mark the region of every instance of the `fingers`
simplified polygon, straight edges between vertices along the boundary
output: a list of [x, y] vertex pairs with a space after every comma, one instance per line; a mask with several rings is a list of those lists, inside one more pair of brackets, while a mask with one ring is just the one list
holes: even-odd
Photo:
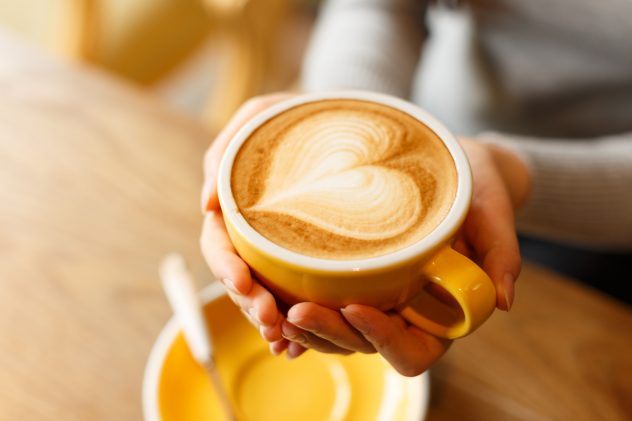
[[374, 308], [360, 305], [350, 305], [345, 308], [341, 317], [340, 313], [312, 303], [301, 303], [292, 307], [288, 313], [288, 320], [283, 322], [282, 327], [283, 337], [289, 340], [287, 355], [291, 358], [309, 348], [326, 353], [348, 354], [353, 351], [366, 352], [378, 352], [400, 373], [407, 376], [417, 376], [426, 370], [445, 353], [452, 341], [435, 337], [407, 324], [402, 317], [396, 314], [388, 315]]
[[228, 289], [238, 293], [246, 295], [250, 292], [253, 284], [249, 269], [245, 262], [239, 258], [229, 238], [223, 221], [221, 212], [210, 212], [205, 215], [200, 240], [201, 249], [206, 262], [217, 279], [221, 280]]
[[244, 296], [227, 289], [227, 293], [229, 297], [240, 309], [242, 313], [259, 332], [262, 337], [267, 341], [271, 343], [271, 351], [279, 353], [288, 345], [284, 343], [281, 328], [284, 318], [277, 309], [274, 300], [268, 291], [255, 282], [249, 294]]
[[413, 326], [408, 326], [399, 314], [390, 316], [374, 308], [360, 305], [349, 305], [342, 310], [342, 314], [349, 323], [362, 334], [389, 363], [402, 375], [411, 377], [421, 374], [443, 355], [452, 341], [430, 335]]
[[466, 141], [462, 143], [468, 155], [472, 169], [474, 185], [473, 196], [470, 210], [463, 226], [464, 238], [471, 248], [465, 247], [459, 239], [455, 244], [456, 249], [476, 256], [479, 263], [495, 284], [497, 292], [497, 308], [508, 311], [511, 307], [514, 297], [514, 284], [520, 272], [521, 260], [515, 225], [513, 207], [510, 196], [505, 184], [491, 155], [484, 145]]
[[330, 309], [313, 303], [306, 302], [295, 305], [288, 311], [287, 320], [295, 326], [337, 346], [338, 348], [365, 353], [374, 353], [375, 349], [356, 329], [352, 328], [339, 312]]
[[308, 349], [303, 346], [295, 342], [289, 342], [288, 346], [287, 347], [287, 358], [292, 359], [296, 358], [304, 353]]
[[252, 279], [248, 266], [237, 255], [226, 233], [221, 214], [217, 212], [210, 212], [205, 217], [200, 241], [203, 254], [215, 277], [223, 283], [231, 300], [240, 308], [258, 330], [264, 338], [270, 342], [282, 341], [281, 324], [283, 318], [278, 309], [274, 298], [266, 289]]
[[202, 212], [210, 211], [219, 209], [219, 205], [216, 186], [217, 174], [220, 162], [224, 152], [229, 143], [243, 125], [255, 115], [266, 108], [282, 100], [289, 98], [293, 94], [285, 93], [279, 93], [259, 97], [255, 97], [245, 102], [233, 116], [221, 132], [217, 136], [214, 141], [205, 154], [204, 163], [204, 175], [205, 179], [202, 191], [201, 200]]
[[[284, 321], [281, 326], [283, 337], [292, 342], [288, 346], [288, 352], [290, 351], [290, 347], [294, 347], [293, 344], [297, 344], [306, 349], [313, 349], [320, 352], [327, 353], [333, 353], [347, 355], [352, 353], [353, 351], [343, 348], [325, 339], [319, 337], [298, 327], [287, 321]], [[290, 355], [291, 357], [295, 357], [294, 355]]]
[[489, 174], [489, 179], [486, 180], [487, 186], [476, 194], [465, 222], [464, 227], [468, 242], [472, 245], [480, 259], [482, 267], [496, 285], [497, 293], [497, 306], [502, 309], [508, 311], [513, 303], [514, 293], [514, 283], [520, 273], [521, 259], [514, 221], [513, 209], [509, 198], [499, 178], [496, 178], [496, 174]]
[[282, 352], [288, 348], [289, 342], [284, 338], [280, 340], [269, 344], [269, 348], [271, 353], [276, 356], [280, 355]]
[[[253, 283], [253, 287], [248, 295], [239, 294], [227, 289], [227, 292], [232, 301], [248, 314], [251, 320], [255, 322], [257, 326], [273, 327], [277, 325], [281, 317], [280, 313], [277, 309], [275, 300], [267, 290], [257, 283]], [[271, 340], [280, 340], [280, 337]]]

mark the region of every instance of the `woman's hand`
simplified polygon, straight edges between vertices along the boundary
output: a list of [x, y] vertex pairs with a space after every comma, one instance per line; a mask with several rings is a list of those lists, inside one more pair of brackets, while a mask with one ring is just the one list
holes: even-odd
[[473, 194], [470, 209], [460, 233], [454, 245], [455, 249], [477, 262], [494, 282], [497, 292], [497, 307], [506, 311], [510, 310], [514, 297], [514, 283], [520, 273], [521, 261], [516, 231], [514, 210], [520, 207], [527, 199], [531, 186], [530, 174], [524, 162], [512, 152], [499, 146], [485, 144], [469, 139], [459, 139], [467, 155], [472, 169], [473, 183]]
[[[525, 164], [509, 150], [476, 142], [462, 138], [461, 142], [471, 163], [474, 184], [471, 208], [455, 244], [456, 249], [479, 263], [495, 284], [497, 292], [497, 307], [508, 311], [512, 305], [514, 294], [514, 283], [520, 272], [521, 261], [514, 222], [514, 210], [526, 200], [530, 187], [530, 178]], [[452, 341], [435, 337], [409, 324], [399, 315], [392, 313], [384, 313], [374, 308], [358, 305], [350, 305], [338, 312], [310, 303], [300, 303], [290, 309], [282, 327], [283, 336], [306, 347], [326, 352], [333, 352], [330, 345], [350, 351], [365, 352], [378, 352], [396, 369], [403, 375], [414, 376], [423, 372], [442, 356]]]
[[[270, 344], [271, 352], [278, 354], [287, 348], [288, 357], [294, 358], [309, 348], [322, 352], [347, 354], [354, 352], [372, 353], [377, 351], [403, 375], [414, 376], [424, 371], [443, 355], [452, 341], [435, 337], [409, 324], [399, 314], [382, 312], [374, 308], [361, 305], [349, 305], [339, 312], [311, 303], [300, 303], [290, 308], [286, 320], [277, 307], [273, 296], [252, 278], [248, 266], [239, 258], [227, 235], [217, 197], [216, 180], [219, 163], [229, 141], [243, 124], [256, 114], [271, 105], [290, 96], [289, 94], [277, 94], [253, 99], [244, 104], [208, 150], [205, 160], [205, 182], [202, 197], [202, 206], [206, 214], [201, 240], [202, 251], [213, 273], [225, 286], [229, 295]], [[525, 199], [529, 185], [526, 168], [512, 152], [466, 140], [461, 141], [471, 162], [474, 178], [474, 195], [470, 212], [455, 245], [456, 249], [478, 262], [492, 279], [498, 292], [497, 307], [508, 311], [513, 300], [513, 284], [520, 270], [520, 258], [513, 218], [513, 208]]]

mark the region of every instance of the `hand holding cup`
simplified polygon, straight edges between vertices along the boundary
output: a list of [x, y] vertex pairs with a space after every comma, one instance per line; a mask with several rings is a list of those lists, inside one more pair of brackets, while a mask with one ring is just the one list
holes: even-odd
[[[466, 334], [482, 323], [495, 307], [497, 290], [501, 292], [501, 307], [507, 305], [503, 280], [495, 277], [496, 290], [483, 271], [450, 248], [451, 240], [460, 232], [457, 248], [464, 244], [473, 246], [467, 251], [484, 252], [487, 244], [468, 240], [467, 222], [477, 203], [475, 196], [471, 213], [467, 215], [472, 190], [469, 181], [469, 167], [458, 144], [442, 126], [414, 106], [392, 98], [363, 93], [346, 99], [380, 103], [419, 120], [440, 139], [434, 146], [447, 148], [456, 168], [457, 185], [454, 200], [445, 202], [438, 193], [440, 205], [447, 203], [449, 208], [427, 232], [403, 245], [396, 245], [395, 250], [371, 255], [374, 251], [359, 251], [365, 255], [345, 256], [341, 259], [310, 255], [308, 250], [291, 250], [292, 244], [279, 247], [283, 239], [268, 243], [269, 232], [262, 242], [248, 222], [236, 220], [246, 209], [227, 215], [237, 209], [234, 202], [222, 203], [225, 214], [221, 215], [214, 186], [221, 153], [240, 125], [258, 108], [251, 103], [241, 110], [215, 143], [207, 157], [207, 183], [203, 203], [208, 211], [202, 241], [203, 250], [214, 272], [232, 291], [233, 298], [255, 323], [260, 324], [263, 336], [271, 342], [273, 351], [280, 352], [287, 344], [281, 335], [294, 339], [287, 354], [296, 355], [304, 349], [295, 343], [327, 352], [370, 351], [377, 350], [401, 372], [410, 375], [424, 369], [443, 353], [449, 341], [438, 337], [452, 338]], [[298, 99], [259, 115], [237, 134], [237, 142], [242, 142], [259, 126], [288, 110], [300, 108], [300, 104], [341, 98], [315, 97]], [[296, 204], [296, 197], [315, 194], [313, 188], [290, 195], [269, 195], [254, 208], [279, 204], [314, 224], [313, 216]], [[344, 182], [351, 182], [352, 191], [357, 191], [358, 183], [386, 174], [382, 186], [397, 169], [398, 162], [391, 161], [382, 166], [387, 171], [358, 171]], [[278, 310], [271, 294], [251, 278], [248, 266], [236, 254], [233, 243], [269, 290], [290, 304], [297, 303], [288, 313], [289, 324]], [[377, 147], [388, 146], [388, 136], [397, 136], [398, 126], [384, 123], [368, 130], [387, 139], [377, 143]], [[482, 263], [493, 271], [504, 265], [518, 275], [509, 247], [505, 261]], [[229, 168], [219, 183], [223, 196], [232, 198]], [[427, 202], [421, 204], [425, 215], [432, 214], [433, 206]], [[221, 221], [223, 215], [231, 233], [231, 242]], [[388, 150], [379, 152], [388, 159], [397, 153]], [[503, 249], [516, 239], [505, 235]], [[313, 132], [318, 136], [327, 131], [326, 126]], [[422, 297], [416, 305], [409, 303], [414, 296]], [[468, 288], [485, 293], [460, 293]], [[234, 146], [231, 165], [240, 146]], [[493, 205], [503, 204], [503, 197], [498, 197]], [[344, 118], [352, 120], [359, 115], [352, 113]], [[396, 194], [389, 201], [402, 200]], [[478, 232], [484, 235], [489, 231], [484, 229]], [[312, 110], [308, 115], [319, 115]], [[459, 231], [464, 219], [466, 225]], [[410, 326], [409, 321], [421, 327]], [[359, 225], [354, 223], [342, 228]]]

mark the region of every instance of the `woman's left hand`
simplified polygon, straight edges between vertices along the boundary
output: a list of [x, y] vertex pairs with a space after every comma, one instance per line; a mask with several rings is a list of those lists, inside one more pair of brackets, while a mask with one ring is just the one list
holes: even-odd
[[[526, 200], [530, 186], [530, 177], [526, 166], [519, 157], [508, 150], [461, 138], [461, 143], [469, 159], [473, 174], [473, 197], [469, 213], [454, 245], [456, 250], [466, 255], [479, 264], [494, 282], [497, 292], [497, 308], [507, 311], [511, 308], [514, 296], [514, 283], [520, 271], [521, 261], [514, 221], [514, 209]], [[379, 352], [397, 371], [406, 376], [414, 376], [422, 373], [441, 357], [450, 345], [451, 341], [431, 335], [405, 321], [401, 316], [395, 313], [385, 313], [374, 308], [361, 305], [349, 305], [339, 312], [311, 303], [299, 303], [291, 308], [281, 327], [283, 336], [290, 341], [318, 351], [340, 353], [340, 349], [365, 353]]]

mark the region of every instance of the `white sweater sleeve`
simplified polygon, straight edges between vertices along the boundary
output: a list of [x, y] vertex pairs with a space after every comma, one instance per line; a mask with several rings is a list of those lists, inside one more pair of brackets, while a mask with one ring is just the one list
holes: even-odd
[[[518, 215], [518, 228], [521, 232], [556, 241], [598, 248], [632, 250], [632, 132], [618, 136], [580, 141], [572, 139], [540, 139], [499, 134], [484, 134], [479, 138], [510, 147], [524, 157], [529, 164], [534, 182], [534, 187], [530, 198]], [[419, 59], [423, 41], [426, 35], [424, 21], [427, 0], [328, 0], [322, 9], [303, 64], [302, 88], [306, 90], [363, 89], [379, 91], [406, 98], [410, 96], [411, 86]]]
[[520, 232], [555, 241], [594, 248], [626, 250], [632, 250], [632, 133], [587, 140], [540, 139], [493, 133], [479, 135], [482, 140], [508, 147], [523, 157], [529, 166], [533, 179], [533, 189], [529, 198], [517, 216], [517, 225]]
[[418, 63], [425, 34], [424, 26], [425, 0], [328, 0], [322, 7], [304, 60], [301, 81], [302, 89], [307, 91], [345, 89], [363, 89], [383, 92], [405, 98], [410, 96], [412, 80]]

